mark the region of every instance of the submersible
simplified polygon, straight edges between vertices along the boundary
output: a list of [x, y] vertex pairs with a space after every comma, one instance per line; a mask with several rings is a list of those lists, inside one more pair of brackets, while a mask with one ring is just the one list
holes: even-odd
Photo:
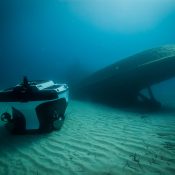
[[64, 114], [68, 104], [68, 97], [69, 89], [67, 84], [58, 84], [51, 81], [28, 81], [27, 77], [24, 77], [23, 82], [11, 88], [0, 91], [0, 104], [5, 103], [5, 106], [8, 106], [8, 110], [4, 108], [1, 116], [2, 121], [6, 122], [6, 127], [13, 133], [21, 134], [25, 133], [36, 132], [49, 132], [55, 129], [60, 129], [64, 121]]

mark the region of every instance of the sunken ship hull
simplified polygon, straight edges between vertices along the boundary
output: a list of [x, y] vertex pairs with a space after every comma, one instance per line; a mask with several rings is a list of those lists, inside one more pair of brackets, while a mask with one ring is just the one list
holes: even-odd
[[[79, 90], [76, 92], [77, 96], [82, 97], [87, 96], [85, 97], [90, 97], [94, 99], [107, 102], [108, 101], [120, 104], [130, 104], [136, 102], [140, 99], [147, 102], [156, 102], [151, 91], [150, 87], [155, 84], [160, 82], [171, 78], [175, 76], [175, 44], [170, 46], [165, 46], [148, 50], [137, 54], [119, 61], [95, 73], [78, 84], [75, 90]], [[144, 95], [139, 92], [144, 89], [147, 88], [149, 93], [149, 98], [145, 97]]]

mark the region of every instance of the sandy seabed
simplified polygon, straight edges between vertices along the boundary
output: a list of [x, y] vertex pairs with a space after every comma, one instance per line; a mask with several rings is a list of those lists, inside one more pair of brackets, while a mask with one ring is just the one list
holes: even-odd
[[2, 121], [0, 124], [0, 175], [23, 175], [27, 174], [32, 175], [71, 175], [75, 174], [90, 175], [118, 175], [123, 174], [128, 175], [132, 174], [149, 175], [166, 175], [175, 174], [175, 110], [162, 111], [157, 113], [139, 113], [113, 108], [98, 104], [88, 102], [76, 101], [70, 101], [66, 114], [66, 119], [63, 127], [60, 132], [56, 131], [49, 134], [39, 135], [31, 135], [15, 136], [8, 133], [4, 127]]

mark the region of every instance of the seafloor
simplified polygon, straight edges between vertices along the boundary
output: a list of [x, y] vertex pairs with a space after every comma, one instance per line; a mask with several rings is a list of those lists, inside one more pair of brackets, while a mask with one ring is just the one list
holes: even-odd
[[131, 111], [113, 108], [98, 104], [88, 102], [74, 101], [70, 101], [67, 112], [65, 123], [61, 131], [43, 135], [29, 135], [17, 136], [11, 135], [6, 131], [1, 122], [0, 125], [0, 175], [23, 175], [27, 174], [32, 175], [71, 175], [75, 174], [90, 175], [127, 175], [131, 174], [150, 175], [175, 175], [175, 108], [170, 108], [153, 113], [149, 113], [145, 112], [139, 113]]

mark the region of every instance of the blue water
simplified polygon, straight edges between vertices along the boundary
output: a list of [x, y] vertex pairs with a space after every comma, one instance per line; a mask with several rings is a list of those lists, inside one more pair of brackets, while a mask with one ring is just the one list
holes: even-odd
[[[31, 79], [49, 79], [59, 82], [75, 82], [98, 70], [119, 60], [144, 50], [169, 44], [175, 44], [175, 0], [0, 0], [0, 89], [14, 85], [20, 81], [25, 74]], [[175, 174], [175, 145], [174, 141], [175, 135], [174, 119], [175, 111], [175, 78], [152, 87], [156, 98], [163, 104], [164, 108], [157, 113], [139, 113], [111, 107], [89, 102], [75, 101], [70, 101], [66, 115], [67, 117], [63, 129], [59, 132], [54, 132], [47, 135], [13, 136], [7, 133], [1, 121], [0, 124], [0, 174], [96, 174], [139, 174]], [[0, 112], [4, 107], [0, 105]]]
[[175, 0], [141, 0], [143, 1], [135, 0], [132, 1], [128, 0], [111, 0], [107, 1], [91, 0], [36, 0], [0, 0], [1, 14], [0, 23], [1, 29], [0, 34], [0, 58], [1, 62], [0, 67], [0, 78], [1, 84], [13, 84], [20, 80], [23, 75], [27, 75], [32, 79], [49, 79], [65, 81], [71, 77], [79, 77], [81, 71], [81, 76], [87, 75], [118, 60], [146, 49], [163, 45], [175, 43], [174, 31], [175, 13]]

